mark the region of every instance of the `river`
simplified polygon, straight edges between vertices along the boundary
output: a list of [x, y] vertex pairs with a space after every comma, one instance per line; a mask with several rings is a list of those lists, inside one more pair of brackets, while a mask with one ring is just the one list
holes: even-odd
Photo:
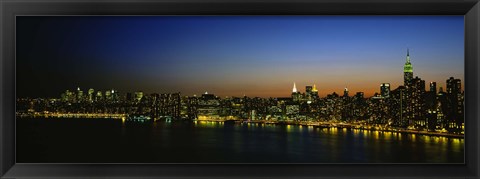
[[219, 122], [167, 122], [143, 123], [126, 123], [118, 119], [74, 119], [52, 118], [38, 118], [32, 119], [22, 118], [17, 120], [16, 136], [17, 158], [17, 163], [464, 163], [464, 139], [447, 137], [400, 133], [341, 128], [320, 128], [292, 125], [264, 124], [234, 124]]

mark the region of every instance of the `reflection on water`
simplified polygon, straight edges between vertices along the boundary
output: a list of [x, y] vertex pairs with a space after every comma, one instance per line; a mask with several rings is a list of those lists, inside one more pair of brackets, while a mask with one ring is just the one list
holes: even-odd
[[20, 163], [25, 162], [120, 162], [151, 163], [174, 162], [202, 163], [206, 162], [223, 163], [356, 163], [464, 163], [464, 139], [433, 136], [343, 128], [321, 128], [310, 126], [249, 123], [210, 122], [206, 121], [184, 122], [158, 122], [151, 124], [130, 124], [115, 120], [74, 120], [70, 119], [58, 120], [44, 120], [34, 119], [17, 121], [17, 159]]

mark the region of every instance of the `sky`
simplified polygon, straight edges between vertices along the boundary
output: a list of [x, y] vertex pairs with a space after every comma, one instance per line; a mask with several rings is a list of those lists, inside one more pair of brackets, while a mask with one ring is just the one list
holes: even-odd
[[16, 81], [18, 97], [58, 97], [66, 90], [76, 90], [79, 86], [84, 92], [91, 88], [104, 91], [112, 88], [122, 93], [140, 91], [147, 93], [166, 93], [179, 92], [183, 95], [199, 95], [207, 92], [219, 96], [290, 97], [294, 82], [300, 92], [305, 92], [305, 86], [316, 84], [321, 98], [334, 92], [341, 94], [346, 86], [352, 94], [361, 91], [368, 97], [380, 91], [380, 83], [390, 83], [392, 90], [403, 84], [403, 68], [408, 47], [415, 75], [428, 82], [437, 81], [437, 86], [445, 88], [446, 78], [455, 77], [464, 81], [464, 16], [458, 16], [16, 16]]

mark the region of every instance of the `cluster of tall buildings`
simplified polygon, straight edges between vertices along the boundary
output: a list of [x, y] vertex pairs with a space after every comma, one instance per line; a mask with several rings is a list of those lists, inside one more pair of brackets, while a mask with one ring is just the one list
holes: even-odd
[[408, 49], [403, 71], [404, 84], [391, 91], [390, 83], [380, 83], [380, 92], [365, 100], [363, 92], [358, 92], [350, 98], [348, 89], [345, 88], [342, 97], [335, 93], [327, 95], [327, 98], [319, 98], [316, 86], [305, 86], [305, 94], [298, 91], [295, 82], [294, 84], [291, 96], [292, 102], [297, 102], [301, 107], [303, 102], [311, 105], [320, 104], [320, 110], [333, 111], [329, 119], [337, 119], [348, 122], [352, 120], [365, 120], [374, 124], [386, 124], [390, 126], [413, 129], [423, 129], [433, 131], [444, 130], [455, 133], [461, 133], [464, 129], [464, 91], [461, 90], [461, 80], [451, 77], [446, 80], [446, 92], [441, 87], [437, 90], [437, 82], [430, 82], [428, 90], [426, 90], [426, 85], [424, 80], [417, 76], [414, 77], [414, 70], [410, 58]]
[[425, 81], [418, 77], [414, 77], [414, 72], [408, 49], [404, 69], [404, 84], [392, 90], [389, 83], [380, 83], [379, 93], [369, 98], [365, 98], [364, 93], [360, 91], [350, 96], [349, 91], [346, 87], [341, 95], [335, 93], [329, 94], [322, 98], [318, 94], [317, 85], [306, 86], [304, 93], [300, 92], [294, 82], [291, 96], [282, 98], [234, 97], [219, 98], [213, 94], [206, 92], [200, 96], [182, 96], [178, 93], [159, 94], [155, 93], [146, 94], [141, 91], [122, 94], [115, 90], [97, 91], [90, 89], [85, 92], [79, 88], [75, 91], [66, 90], [59, 99], [17, 99], [17, 112], [44, 112], [42, 111], [69, 113], [103, 113], [148, 115], [155, 119], [165, 118], [180, 119], [258, 120], [285, 121], [329, 121], [351, 123], [363, 122], [372, 126], [383, 126], [435, 131], [446, 131], [454, 133], [462, 133], [464, 126], [464, 93], [461, 89], [461, 81], [452, 77], [446, 80], [446, 90], [437, 89], [437, 82], [430, 82], [427, 91]]
[[426, 89], [425, 81], [417, 76], [413, 79], [413, 65], [411, 64], [409, 52], [407, 52], [406, 62], [404, 66], [404, 85], [399, 87], [393, 91], [395, 102], [399, 108], [397, 116], [398, 118], [397, 124], [402, 126], [427, 128], [432, 130], [435, 129], [445, 129], [454, 132], [458, 132], [463, 131], [464, 125], [464, 93], [461, 89], [461, 80], [451, 77], [446, 80], [446, 93], [441, 87], [437, 92], [437, 86], [436, 82], [430, 82], [428, 92]]

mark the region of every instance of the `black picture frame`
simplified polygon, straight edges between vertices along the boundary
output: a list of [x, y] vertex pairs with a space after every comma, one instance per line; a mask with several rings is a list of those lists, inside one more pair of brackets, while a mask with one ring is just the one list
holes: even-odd
[[[64, 1], [56, 0], [0, 0], [1, 19], [0, 24], [1, 43], [0, 86], [0, 176], [4, 178], [21, 178], [38, 177], [42, 178], [65, 177], [130, 177], [135, 178], [150, 177], [179, 178], [187, 177], [224, 178], [231, 177], [235, 178], [256, 177], [286, 177], [290, 178], [309, 177], [344, 178], [360, 177], [367, 178], [423, 178], [427, 177], [436, 178], [479, 178], [480, 145], [479, 138], [479, 104], [480, 99], [478, 95], [479, 76], [480, 30], [480, 5], [478, 0], [388, 0], [278, 0], [232, 0], [228, 1], [216, 0], [162, 0], [158, 1], [146, 0], [107, 0], [101, 1], [79, 0], [68, 0]], [[465, 151], [466, 159], [465, 164], [314, 164], [224, 164], [153, 164], [149, 165], [139, 164], [15, 164], [15, 18], [19, 15], [465, 15], [465, 113], [466, 117], [465, 134]]]

